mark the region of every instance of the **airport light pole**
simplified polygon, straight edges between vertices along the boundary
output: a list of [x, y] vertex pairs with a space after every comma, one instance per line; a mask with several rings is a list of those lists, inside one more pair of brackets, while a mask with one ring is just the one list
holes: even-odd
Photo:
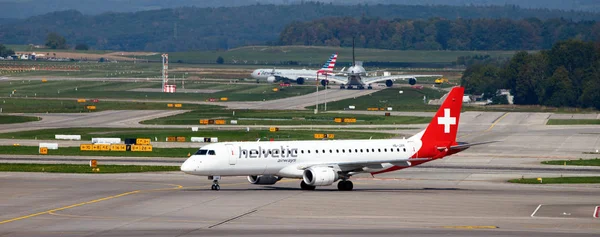
[[316, 92], [317, 96], [316, 97], [316, 108], [315, 106], [314, 114], [317, 114], [318, 112], [319, 100], [319, 96], [318, 91], [319, 93], [319, 86], [318, 88], [319, 81], [318, 74], [317, 72], [316, 83]]

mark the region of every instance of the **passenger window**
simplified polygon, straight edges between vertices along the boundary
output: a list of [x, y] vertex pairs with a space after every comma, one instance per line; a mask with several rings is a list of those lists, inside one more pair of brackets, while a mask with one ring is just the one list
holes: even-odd
[[367, 154], [369, 151], [369, 149], [366, 149]]
[[323, 148], [322, 153], [326, 153], [325, 148], [324, 150]]
[[208, 153], [208, 155], [216, 155], [215, 151], [213, 150], [209, 150]]
[[403, 151], [406, 152], [406, 148], [403, 148]]
[[355, 152], [358, 153], [358, 149], [355, 149]]
[[363, 151], [363, 149], [360, 149], [361, 154]]
[[397, 152], [400, 152], [400, 150], [401, 149], [397, 148]]
[[339, 149], [336, 149], [336, 153], [339, 153]]
[[194, 154], [197, 155], [206, 155], [208, 151], [208, 150], [201, 149], [199, 150]]
[[332, 153], [334, 152], [330, 149], [329, 152]]
[[304, 154], [304, 150], [301, 150], [301, 153]]
[[388, 149], [384, 148], [384, 152], [387, 152], [387, 150]]
[[306, 150], [308, 151], [306, 152], [310, 154], [310, 150]]
[[381, 152], [381, 149], [378, 149], [378, 152]]
[[349, 153], [353, 152], [351, 151], [353, 150], [349, 149]]

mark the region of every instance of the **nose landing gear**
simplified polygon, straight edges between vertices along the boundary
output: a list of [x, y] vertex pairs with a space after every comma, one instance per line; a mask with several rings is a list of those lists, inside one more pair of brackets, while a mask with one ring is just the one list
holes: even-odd
[[208, 176], [208, 179], [212, 179], [213, 181], [213, 183], [211, 187], [211, 190], [218, 191], [220, 190], [219, 180], [222, 178], [219, 176]]

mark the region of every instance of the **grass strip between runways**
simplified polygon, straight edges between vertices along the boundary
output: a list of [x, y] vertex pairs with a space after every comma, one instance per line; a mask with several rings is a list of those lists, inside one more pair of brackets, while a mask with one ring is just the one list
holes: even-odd
[[593, 176], [591, 177], [558, 177], [546, 178], [542, 178], [541, 182], [536, 178], [514, 179], [509, 180], [508, 182], [514, 183], [527, 184], [583, 184], [596, 183], [600, 183], [600, 176]]
[[149, 166], [127, 165], [98, 165], [99, 171], [92, 171], [92, 168], [88, 165], [64, 164], [26, 164], [4, 163], [0, 163], [0, 172], [38, 172], [61, 173], [119, 173], [142, 172], [151, 172], [174, 171], [180, 171], [180, 166]]
[[541, 164], [552, 165], [563, 165], [582, 166], [600, 166], [600, 159], [596, 158], [597, 159], [589, 159], [569, 160], [559, 160], [545, 161], [541, 162]]

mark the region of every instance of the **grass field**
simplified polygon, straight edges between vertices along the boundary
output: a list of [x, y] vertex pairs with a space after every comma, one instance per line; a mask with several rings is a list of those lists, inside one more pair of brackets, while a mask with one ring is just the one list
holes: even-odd
[[[0, 115], [0, 124], [5, 124], [22, 123], [34, 121], [39, 121], [40, 118], [38, 117], [24, 116], [18, 116], [4, 115]], [[2, 107], [1, 105], [0, 108]]]
[[600, 120], [594, 119], [549, 119], [546, 125], [596, 125], [600, 124]]
[[[48, 150], [48, 155], [71, 156], [108, 156], [121, 157], [125, 156], [134, 157], [167, 157], [186, 158], [188, 153], [195, 153], [198, 148], [153, 148], [153, 152], [130, 152], [132, 151], [124, 152], [98, 151], [80, 151], [80, 147], [62, 147], [57, 150]], [[32, 146], [0, 146], [0, 154], [13, 155], [35, 155], [39, 154], [39, 148]]]
[[[365, 96], [354, 98], [328, 103], [328, 110], [343, 110], [352, 105], [356, 106], [356, 110], [366, 110], [373, 107], [382, 108], [392, 107], [394, 111], [436, 111], [440, 107], [437, 105], [427, 105], [422, 98], [425, 96], [427, 101], [431, 99], [437, 99], [443, 96], [444, 92], [428, 88], [418, 89], [405, 87], [401, 88], [390, 88], [373, 93]], [[314, 106], [308, 108], [314, 109]], [[404, 93], [399, 93], [401, 91]]]
[[[182, 93], [184, 92], [173, 93], [130, 91], [134, 89], [145, 88], [161, 88], [161, 82], [149, 82], [142, 80], [135, 82], [109, 81], [50, 81], [46, 82], [25, 80], [19, 81], [0, 81], [0, 96], [14, 98], [44, 97], [49, 98], [121, 98], [144, 100], [176, 100], [203, 101], [213, 98], [219, 99], [226, 96], [230, 101], [253, 101], [270, 100], [301, 95], [314, 92], [315, 88], [308, 86], [296, 86], [283, 88], [276, 92], [271, 89], [279, 86], [272, 84], [240, 84], [236, 83], [226, 84], [217, 84], [203, 83], [196, 81], [188, 81], [185, 85], [185, 89], [198, 89], [219, 90], [213, 93]], [[177, 88], [182, 88], [181, 81], [177, 83]]]
[[545, 161], [541, 162], [542, 164], [555, 165], [565, 165], [584, 166], [600, 166], [600, 159], [596, 158], [597, 159], [589, 159], [569, 160], [561, 160]]
[[[234, 59], [239, 64], [249, 63], [254, 64], [266, 63], [276, 61], [297, 61], [303, 63], [311, 63], [317, 66], [325, 62], [330, 55], [335, 52], [339, 53], [338, 62], [339, 65], [349, 64], [352, 60], [352, 48], [329, 47], [307, 46], [249, 46], [232, 49], [227, 51], [206, 51], [184, 52], [175, 52], [169, 53], [169, 59], [174, 62], [180, 60], [186, 63], [214, 63], [218, 56], [222, 56], [226, 63], [233, 63]], [[509, 57], [513, 55], [515, 51], [439, 51], [433, 50], [429, 51], [425, 50], [389, 50], [358, 48], [356, 50], [356, 60], [361, 61], [402, 62], [454, 62], [459, 56], [480, 55], [490, 54], [493, 57]], [[160, 60], [160, 55], [153, 55], [155, 56], [144, 57], [153, 60]]]
[[4, 163], [0, 163], [0, 172], [37, 172], [60, 173], [120, 173], [143, 172], [153, 172], [176, 171], [180, 170], [180, 166], [148, 166], [126, 165], [98, 165], [99, 171], [95, 172], [87, 165], [61, 164], [26, 164]]
[[531, 184], [573, 184], [596, 183], [600, 183], [600, 176], [598, 177], [562, 177], [546, 178], [542, 178], [542, 183], [535, 178], [518, 179], [514, 179], [507, 181], [512, 183]]
[[[89, 112], [109, 110], [216, 110], [221, 108], [220, 106], [195, 104], [182, 104], [181, 108], [168, 107], [167, 103], [147, 102], [135, 102], [101, 101], [95, 103], [88, 100], [84, 103], [80, 103], [75, 100], [63, 100], [12, 98], [0, 99], [0, 107], [6, 113], [72, 113]], [[96, 110], [88, 110], [86, 106], [96, 106]], [[2, 122], [2, 116], [0, 116], [0, 125]], [[36, 119], [31, 121], [38, 121]]]
[[[213, 110], [211, 111], [193, 111], [177, 115], [149, 120], [141, 122], [144, 124], [169, 125], [198, 125], [200, 119], [225, 119], [229, 124], [229, 120], [237, 120], [238, 125], [325, 125], [348, 124], [416, 124], [428, 123], [432, 118], [411, 116], [384, 116], [383, 110], [380, 115], [343, 114], [333, 113], [323, 113], [315, 114], [311, 111], [274, 111], [252, 110], [236, 110], [234, 115], [232, 110]], [[334, 122], [334, 118], [356, 118], [356, 123], [338, 123]]]
[[72, 134], [81, 135], [83, 140], [91, 141], [91, 137], [117, 137], [122, 139], [129, 138], [151, 138], [152, 140], [165, 141], [167, 137], [172, 136], [186, 137], [188, 142], [193, 137], [218, 137], [220, 141], [254, 141], [258, 139], [264, 140], [268, 140], [272, 138], [276, 140], [310, 140], [314, 139], [314, 133], [321, 133], [324, 131], [330, 131], [326, 133], [334, 133], [336, 139], [367, 139], [390, 138], [393, 134], [374, 132], [332, 131], [331, 129], [325, 130], [294, 130], [282, 129], [277, 132], [270, 132], [265, 129], [251, 129], [248, 133], [246, 129], [232, 130], [201, 130], [194, 132], [189, 129], [146, 129], [124, 128], [66, 128], [64, 129], [48, 129], [0, 134], [0, 138], [19, 139], [29, 139], [50, 140], [54, 139], [55, 134]]

